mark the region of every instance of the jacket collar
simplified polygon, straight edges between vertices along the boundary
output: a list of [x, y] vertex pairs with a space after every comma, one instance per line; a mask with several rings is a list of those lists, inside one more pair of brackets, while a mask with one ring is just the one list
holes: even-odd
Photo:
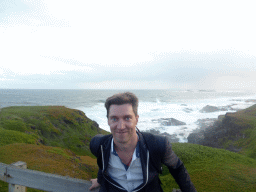
[[[143, 185], [147, 182], [148, 178], [148, 169], [149, 157], [149, 153], [147, 149], [145, 141], [142, 134], [138, 131], [136, 131], [139, 137], [139, 140], [138, 140], [140, 148], [139, 150], [141, 163], [143, 175]], [[103, 165], [103, 169], [102, 169], [104, 173], [108, 172], [106, 171], [108, 166], [110, 154], [111, 148], [111, 144], [113, 137], [113, 135], [107, 139], [103, 144], [103, 154], [104, 160]]]

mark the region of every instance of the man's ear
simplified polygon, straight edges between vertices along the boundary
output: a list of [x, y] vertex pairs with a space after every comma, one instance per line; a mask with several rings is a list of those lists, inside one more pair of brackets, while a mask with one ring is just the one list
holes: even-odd
[[135, 116], [136, 120], [136, 123], [138, 123], [139, 115], [137, 115]]
[[109, 122], [109, 118], [107, 118], [108, 125], [110, 126]]

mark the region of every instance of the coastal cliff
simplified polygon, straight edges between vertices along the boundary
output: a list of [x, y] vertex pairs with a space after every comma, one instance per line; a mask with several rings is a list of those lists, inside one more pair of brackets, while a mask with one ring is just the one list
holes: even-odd
[[218, 118], [211, 126], [205, 127], [200, 130], [190, 134], [188, 138], [188, 142], [216, 148], [221, 148], [242, 154], [252, 158], [256, 159], [256, 104], [246, 109], [233, 113], [226, 113], [226, 115], [220, 116]]

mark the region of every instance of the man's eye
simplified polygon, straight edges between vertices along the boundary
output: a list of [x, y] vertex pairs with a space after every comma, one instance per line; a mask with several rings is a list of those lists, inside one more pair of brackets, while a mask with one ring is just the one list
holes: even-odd
[[117, 120], [117, 118], [112, 118], [112, 121], [116, 122]]
[[130, 120], [131, 118], [130, 117], [126, 117], [126, 120]]

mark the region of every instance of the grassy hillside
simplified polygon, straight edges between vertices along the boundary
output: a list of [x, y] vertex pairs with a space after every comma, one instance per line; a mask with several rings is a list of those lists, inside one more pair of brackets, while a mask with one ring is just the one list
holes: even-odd
[[[23, 161], [27, 163], [29, 169], [35, 170], [88, 180], [97, 176], [98, 166], [97, 168], [96, 160], [90, 152], [89, 145], [91, 138], [97, 134], [107, 134], [109, 133], [99, 128], [96, 122], [89, 119], [82, 111], [71, 109], [61, 106], [23, 106], [19, 107], [15, 107], [1, 108], [0, 113], [0, 162], [8, 164], [19, 161]], [[8, 184], [4, 182], [0, 181], [0, 191], [8, 191]], [[33, 189], [28, 189], [28, 192], [40, 191]]]
[[[28, 169], [36, 170], [45, 172], [50, 173], [82, 179], [89, 180], [93, 178], [97, 177], [97, 173], [98, 169], [96, 160], [88, 156], [79, 156], [74, 153], [70, 150], [57, 147], [19, 143], [7, 145], [0, 147], [0, 162], [10, 164], [18, 161], [22, 161], [27, 163]], [[0, 180], [0, 191], [8, 191], [8, 184]], [[41, 190], [29, 189], [28, 188], [28, 192], [40, 191]]]
[[200, 144], [206, 146], [221, 148], [240, 153], [249, 157], [256, 159], [256, 104], [246, 109], [233, 113], [228, 113], [224, 116], [220, 116], [213, 126], [210, 126], [204, 130], [198, 133], [194, 133], [190, 134], [188, 138], [189, 142]]
[[14, 107], [2, 108], [0, 114], [0, 137], [5, 139], [0, 141], [0, 146], [7, 144], [16, 143], [41, 144], [49, 146], [60, 147], [72, 150], [74, 153], [82, 155], [91, 155], [89, 151], [89, 143], [92, 137], [97, 134], [106, 134], [107, 132], [99, 128], [95, 122], [86, 117], [82, 111], [71, 109], [61, 106], [23, 106], [21, 107]]
[[238, 132], [231, 135], [234, 137], [228, 137], [223, 139], [222, 141], [222, 145], [226, 148], [232, 145], [240, 149], [239, 153], [255, 159], [256, 159], [256, 105], [255, 105], [243, 110], [236, 113], [230, 113], [226, 115], [225, 119], [222, 120], [223, 124], [227, 126], [229, 125], [233, 125], [234, 127], [238, 127]]
[[[195, 144], [185, 143], [173, 143], [173, 150], [183, 162], [189, 173], [192, 181], [198, 191], [214, 192], [225, 191], [239, 192], [246, 191], [256, 191], [256, 160], [239, 154], [222, 149], [213, 148], [199, 145]], [[169, 175], [166, 166], [164, 169], [163, 176], [160, 177], [163, 184], [164, 192], [171, 192], [173, 188], [179, 188], [174, 179]]]
[[21, 161], [26, 162], [29, 169], [41, 171], [49, 173], [58, 173], [56, 174], [77, 178], [89, 180], [97, 175], [97, 168], [96, 159], [92, 158], [88, 156], [79, 156], [75, 154], [70, 150], [57, 147], [45, 146], [41, 145], [23, 144], [15, 143], [17, 144], [12, 144], [0, 147], [0, 162], [10, 164], [14, 162]]

